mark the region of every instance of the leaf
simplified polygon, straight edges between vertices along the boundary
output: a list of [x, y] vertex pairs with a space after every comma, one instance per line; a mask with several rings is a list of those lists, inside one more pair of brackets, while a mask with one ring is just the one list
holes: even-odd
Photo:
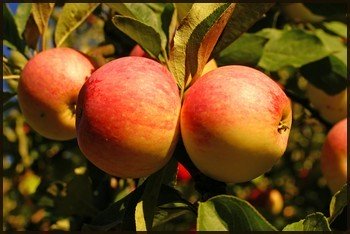
[[263, 37], [267, 39], [277, 39], [282, 36], [284, 31], [283, 30], [279, 30], [274, 28], [265, 28], [255, 33], [255, 35]]
[[258, 64], [261, 67], [269, 71], [276, 71], [286, 66], [293, 66], [297, 68], [309, 63], [316, 61], [325, 57], [331, 54], [326, 49], [320, 39], [314, 35], [305, 32], [305, 31], [298, 29], [286, 31], [281, 35], [282, 36], [275, 39], [269, 40], [264, 47], [262, 56]]
[[163, 48], [167, 53], [168, 54], [170, 50], [171, 44], [172, 41], [176, 30], [177, 24], [177, 12], [175, 7], [173, 3], [166, 3], [163, 10], [161, 13], [162, 30], [166, 36], [166, 40], [167, 42], [165, 48]]
[[147, 230], [152, 230], [152, 229], [154, 214], [162, 184], [162, 183], [166, 182], [165, 183], [169, 182], [169, 175], [171, 175], [172, 174], [168, 172], [170, 171], [174, 171], [174, 167], [175, 168], [175, 172], [176, 174], [177, 162], [173, 157], [162, 169], [148, 177], [146, 181], [145, 182], [145, 189], [141, 198], [143, 202], [143, 208], [146, 225]]
[[7, 33], [4, 33], [3, 36], [3, 40], [5, 40], [7, 41], [16, 47], [16, 49], [23, 53], [24, 51], [25, 44], [24, 43], [21, 39], [19, 35], [15, 21], [12, 14], [9, 9], [7, 3], [3, 4], [3, 31]]
[[21, 38], [26, 25], [26, 23], [29, 18], [31, 11], [32, 7], [32, 3], [19, 3], [17, 8], [16, 13], [14, 16], [14, 19], [16, 23], [18, 32]]
[[216, 57], [220, 52], [228, 46], [235, 40], [243, 33], [247, 31], [253, 24], [263, 17], [263, 16], [275, 3], [236, 3], [236, 7], [223, 32], [220, 38], [214, 48], [212, 57]]
[[159, 34], [154, 28], [143, 23], [135, 19], [129, 17], [121, 16], [115, 16], [112, 20], [115, 25], [118, 29], [126, 34], [135, 41], [147, 51], [152, 56], [157, 58], [161, 51], [161, 39]]
[[337, 35], [343, 38], [347, 38], [347, 25], [341, 22], [337, 21], [333, 21], [329, 22], [324, 22], [323, 25], [325, 28]]
[[178, 85], [183, 92], [187, 81], [191, 82], [191, 80], [196, 78], [200, 74], [208, 60], [213, 49], [219, 37], [234, 9], [235, 4], [215, 3], [208, 3], [204, 4], [200, 3], [195, 3], [186, 17], [182, 20], [181, 24], [175, 34], [173, 47], [170, 54], [170, 69], [176, 80]]
[[318, 212], [316, 212], [316, 213], [308, 215], [306, 218], [294, 223], [288, 225], [281, 231], [331, 231], [329, 224], [326, 218], [322, 213]]
[[262, 54], [263, 48], [267, 40], [266, 38], [253, 34], [245, 33], [235, 41], [229, 46], [221, 52], [217, 58], [215, 58], [219, 66], [229, 65], [234, 64], [246, 65], [255, 66], [258, 62]]
[[193, 3], [174, 3], [178, 13], [178, 22], [181, 23], [182, 19], [184, 19], [190, 10], [193, 5]]
[[88, 176], [84, 174], [85, 175], [76, 175], [68, 184], [66, 190], [66, 196], [61, 197], [57, 197], [55, 201], [55, 212], [59, 215], [63, 215], [68, 216], [73, 215], [77, 215], [93, 217], [98, 210], [93, 206], [93, 197], [91, 185], [91, 182]]
[[300, 68], [300, 72], [303, 77], [316, 87], [324, 91], [329, 95], [333, 95], [337, 94], [346, 89], [347, 85], [347, 80], [346, 76], [347, 74], [346, 65], [339, 59], [332, 55], [322, 59], [305, 65]]
[[98, 7], [100, 3], [65, 3], [62, 10], [57, 22], [55, 34], [55, 42], [57, 47], [62, 46], [64, 42], [68, 37], [78, 26], [82, 24], [87, 17]]
[[341, 51], [347, 47], [342, 43], [342, 39], [340, 37], [331, 35], [326, 33], [322, 30], [321, 29], [317, 29], [314, 31], [316, 36], [321, 40], [326, 49], [327, 50], [331, 53], [333, 53]]
[[220, 195], [211, 198], [205, 202], [199, 203], [197, 223], [197, 231], [233, 231], [237, 232], [246, 231], [276, 231], [276, 228], [271, 225], [255, 208], [245, 201], [233, 196], [224, 195]]
[[341, 189], [341, 190], [334, 194], [330, 203], [330, 216], [328, 219], [329, 223], [332, 223], [336, 218], [336, 217], [340, 215], [343, 210], [347, 205], [348, 201], [347, 196], [347, 184], [345, 184]]
[[135, 211], [135, 219], [136, 231], [147, 231], [146, 226], [146, 224], [145, 219], [143, 213], [144, 215], [143, 208], [143, 201], [140, 201], [137, 205]]
[[38, 41], [40, 36], [40, 33], [37, 24], [36, 24], [32, 13], [30, 15], [26, 23], [25, 29], [24, 29], [23, 33], [23, 37], [26, 43], [30, 48], [35, 49], [37, 48]]
[[13, 97], [17, 94], [16, 93], [12, 93], [4, 91], [2, 93], [2, 103], [3, 105]]
[[34, 20], [38, 28], [40, 34], [42, 35], [46, 29], [47, 28], [50, 16], [54, 8], [55, 3], [33, 3], [32, 8], [32, 12]]

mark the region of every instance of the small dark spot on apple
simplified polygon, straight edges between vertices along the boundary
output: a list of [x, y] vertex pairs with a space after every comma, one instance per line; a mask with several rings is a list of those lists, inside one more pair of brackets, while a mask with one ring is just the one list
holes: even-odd
[[42, 113], [40, 115], [41, 118], [45, 117], [45, 115], [46, 114]]

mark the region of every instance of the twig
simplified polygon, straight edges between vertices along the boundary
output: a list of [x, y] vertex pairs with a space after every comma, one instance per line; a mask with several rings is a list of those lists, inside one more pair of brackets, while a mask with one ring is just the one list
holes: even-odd
[[318, 111], [311, 106], [309, 100], [306, 98], [302, 98], [297, 95], [292, 91], [287, 89], [284, 90], [286, 94], [291, 100], [300, 104], [311, 113], [311, 116], [316, 119], [324, 125], [325, 125], [327, 129], [330, 129], [332, 126], [332, 124], [327, 121], [320, 115]]
[[12, 79], [19, 79], [20, 77], [20, 75], [3, 75], [3, 79], [5, 80]]

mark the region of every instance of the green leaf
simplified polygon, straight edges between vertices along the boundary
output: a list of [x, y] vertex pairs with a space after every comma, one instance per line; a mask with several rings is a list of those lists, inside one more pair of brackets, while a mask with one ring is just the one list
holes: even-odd
[[318, 212], [316, 212], [316, 213], [308, 215], [306, 218], [294, 223], [288, 225], [281, 231], [331, 231], [329, 224], [326, 218], [322, 213]]
[[228, 46], [235, 40], [243, 33], [247, 31], [253, 24], [263, 17], [263, 16], [275, 3], [237, 3], [235, 9], [224, 30], [213, 51], [213, 57], [215, 57], [224, 49]]
[[181, 22], [186, 16], [189, 12], [191, 8], [193, 5], [193, 3], [174, 3], [178, 13], [177, 19], [178, 17], [178, 22], [181, 23]]
[[141, 198], [143, 202], [144, 219], [146, 224], [147, 230], [151, 230], [153, 225], [153, 221], [155, 209], [156, 208], [159, 195], [162, 185], [162, 183], [167, 183], [175, 177], [168, 172], [175, 171], [176, 173], [177, 162], [173, 157], [162, 169], [148, 177], [145, 183], [145, 189]]
[[19, 33], [17, 29], [17, 26], [14, 19], [12, 14], [9, 9], [7, 3], [3, 4], [3, 31], [7, 33], [4, 33], [3, 36], [3, 40], [5, 40], [7, 41], [16, 47], [16, 49], [23, 53], [24, 51], [25, 44], [24, 43], [21, 39], [19, 35]]
[[347, 38], [347, 25], [341, 22], [337, 21], [333, 21], [329, 22], [324, 22], [323, 25], [325, 28], [337, 35], [343, 38]]
[[145, 217], [144, 219], [143, 205], [143, 201], [140, 201], [137, 205], [135, 211], [135, 219], [136, 231], [147, 231], [146, 226]]
[[57, 22], [55, 34], [55, 42], [57, 47], [62, 46], [64, 42], [68, 37], [78, 26], [82, 24], [87, 17], [98, 7], [100, 3], [65, 3], [62, 10]]
[[309, 63], [314, 62], [327, 56], [331, 53], [326, 50], [321, 40], [317, 37], [304, 31], [299, 29], [284, 31], [282, 35], [278, 38], [269, 40], [264, 47], [262, 56], [258, 64], [261, 67], [269, 71], [276, 71], [286, 66], [293, 66], [297, 68]]
[[322, 90], [328, 94], [333, 95], [337, 94], [346, 89], [347, 85], [347, 72], [346, 65], [339, 59], [332, 55], [322, 59], [305, 65], [300, 68], [300, 72], [303, 77], [316, 87]]
[[327, 50], [331, 53], [333, 53], [341, 51], [344, 49], [346, 49], [346, 46], [342, 43], [342, 39], [340, 37], [331, 35], [327, 33], [320, 29], [317, 29], [314, 31], [316, 36], [321, 40], [326, 49]]
[[255, 33], [255, 35], [263, 37], [267, 39], [277, 39], [283, 35], [283, 30], [281, 30], [273, 28], [265, 28]]
[[331, 223], [335, 220], [338, 215], [340, 215], [343, 210], [347, 205], [348, 201], [347, 196], [347, 184], [345, 184], [341, 189], [341, 190], [334, 194], [330, 203], [330, 216], [328, 219], [329, 223]]
[[20, 36], [21, 36], [25, 28], [26, 23], [30, 15], [32, 7], [32, 3], [19, 3], [17, 9], [15, 16], [14, 14], [14, 19], [16, 23], [18, 32]]
[[170, 50], [171, 42], [174, 36], [176, 30], [177, 24], [177, 14], [176, 9], [173, 3], [168, 3], [166, 4], [165, 4], [164, 8], [160, 15], [162, 24], [162, 30], [166, 36], [166, 43], [167, 41], [165, 48], [163, 48], [167, 53], [168, 54]]
[[18, 68], [23, 69], [26, 64], [28, 61], [26, 57], [23, 54], [16, 50], [12, 50], [8, 59], [9, 64], [13, 65]]
[[246, 231], [276, 231], [276, 228], [271, 225], [261, 214], [256, 211], [254, 207], [247, 202], [243, 200], [233, 196], [224, 195], [220, 195], [209, 199], [205, 202], [199, 203], [197, 223], [197, 231], [233, 231], [237, 232]]
[[93, 196], [92, 191], [91, 182], [88, 176], [84, 174], [85, 175], [77, 175], [68, 183], [67, 188], [67, 192], [65, 196], [61, 197], [57, 197], [55, 201], [55, 212], [60, 215], [79, 215], [92, 217], [96, 214], [97, 210], [93, 205]]
[[150, 54], [157, 58], [161, 51], [161, 39], [159, 34], [154, 28], [143, 23], [133, 18], [128, 17], [124, 16], [115, 16], [112, 20], [116, 27], [134, 40]]
[[208, 3], [204, 4], [200, 3], [195, 3], [186, 17], [182, 20], [181, 24], [175, 34], [174, 41], [174, 45], [170, 54], [170, 69], [176, 80], [178, 85], [181, 88], [182, 92], [187, 84], [199, 76], [208, 60], [213, 49], [235, 7], [235, 4], [219, 3]]
[[12, 93], [3, 91], [2, 94], [2, 103], [3, 105], [13, 97], [17, 94], [16, 93]]
[[40, 34], [42, 35], [46, 29], [47, 28], [50, 16], [54, 8], [55, 3], [33, 3], [32, 8], [32, 12], [34, 20], [38, 28]]
[[234, 64], [246, 65], [255, 66], [258, 62], [262, 54], [263, 48], [267, 40], [266, 38], [253, 34], [245, 33], [220, 53], [218, 57], [215, 58], [219, 66], [229, 65]]

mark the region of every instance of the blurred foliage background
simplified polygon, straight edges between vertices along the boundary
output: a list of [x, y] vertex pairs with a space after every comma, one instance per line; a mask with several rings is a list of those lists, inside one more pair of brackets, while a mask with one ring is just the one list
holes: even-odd
[[[11, 95], [3, 98], [3, 137], [1, 143], [3, 154], [3, 230], [80, 230], [84, 223], [88, 223], [100, 211], [106, 208], [112, 203], [121, 199], [135, 189], [137, 181], [130, 179], [121, 179], [109, 176], [88, 162], [78, 148], [76, 140], [61, 142], [55, 142], [44, 138], [34, 132], [26, 123], [19, 109], [16, 96]], [[325, 124], [313, 116], [310, 111], [298, 102], [293, 102], [293, 125], [287, 150], [271, 171], [249, 182], [237, 184], [228, 184], [227, 193], [249, 201], [269, 221], [279, 229], [292, 222], [298, 221], [310, 213], [318, 211], [329, 216], [329, 205], [332, 194], [328, 188], [320, 170], [320, 150], [330, 125]], [[285, 8], [276, 5], [242, 37], [248, 40], [239, 40], [216, 59], [219, 65], [234, 64], [244, 64], [261, 68], [258, 64], [262, 49], [268, 39], [263, 37], [251, 39], [251, 35], [257, 37], [262, 30], [271, 30], [297, 29], [306, 32], [317, 28], [334, 37], [338, 37], [346, 48], [347, 38], [324, 28], [323, 22], [337, 22], [343, 26], [341, 30], [346, 29], [346, 4], [305, 4], [316, 15], [311, 19], [301, 19], [296, 16], [297, 10], [288, 13]], [[109, 9], [105, 5], [101, 5], [67, 38], [65, 46], [73, 47], [87, 53], [92, 49], [111, 44], [114, 46], [114, 53], [105, 59], [109, 60], [128, 55], [136, 43], [123, 33], [117, 30], [111, 22]], [[305, 98], [306, 79], [301, 76], [297, 69], [287, 65], [272, 71], [263, 68], [272, 78], [291, 90], [300, 98]], [[3, 52], [8, 66], [3, 70], [10, 69], [10, 74], [19, 74], [23, 64], [16, 53], [3, 44]], [[193, 203], [197, 201], [199, 196], [194, 187], [194, 180], [179, 181], [176, 187], [181, 193], [183, 197]], [[195, 216], [184, 215], [167, 224], [169, 229], [188, 230], [195, 228]], [[49, 29], [46, 33], [48, 47], [53, 47], [52, 40], [56, 23], [62, 9], [57, 5], [49, 22]], [[3, 80], [3, 92], [14, 93], [18, 82], [14, 79]], [[19, 14], [18, 4], [8, 4], [13, 14]], [[344, 221], [340, 221], [337, 227], [341, 230], [345, 227]]]

